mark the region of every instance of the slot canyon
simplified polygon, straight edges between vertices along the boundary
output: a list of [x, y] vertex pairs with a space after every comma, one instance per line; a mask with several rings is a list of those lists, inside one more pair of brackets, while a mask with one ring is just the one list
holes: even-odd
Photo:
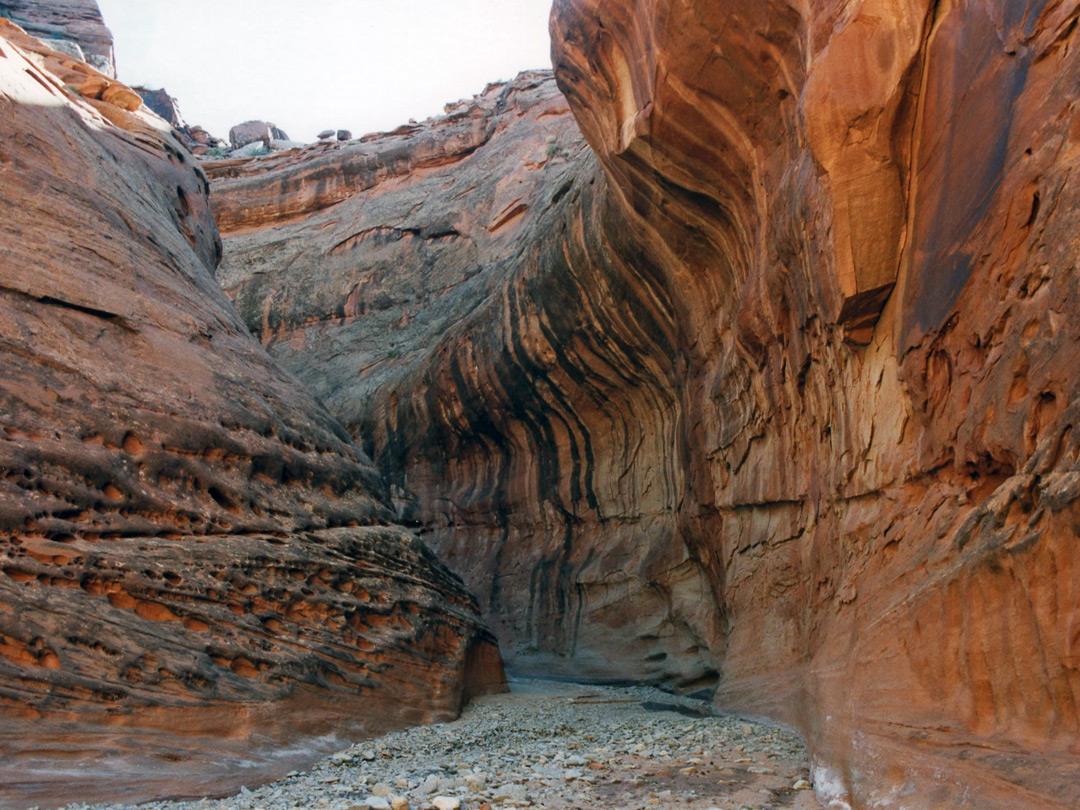
[[[724, 712], [781, 724], [805, 740], [818, 802], [831, 808], [1075, 808], [1080, 806], [1080, 284], [1080, 62], [1073, 51], [1080, 6], [1075, 0], [555, 0], [551, 15], [552, 70], [531, 70], [393, 131], [239, 156], [193, 155], [190, 127], [157, 116], [133, 87], [117, 82], [110, 34], [93, 0], [0, 1], [0, 807], [54, 806], [57, 788], [78, 784], [85, 799], [157, 798], [167, 782], [199, 796], [231, 786], [229, 769], [259, 737], [271, 746], [345, 727], [353, 737], [455, 718], [470, 697], [504, 691], [507, 676], [660, 688]], [[154, 750], [168, 754], [155, 774], [132, 766], [104, 785], [69, 764]]]

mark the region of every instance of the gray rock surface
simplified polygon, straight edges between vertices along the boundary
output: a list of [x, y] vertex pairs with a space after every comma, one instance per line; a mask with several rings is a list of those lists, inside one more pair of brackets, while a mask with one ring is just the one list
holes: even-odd
[[235, 150], [256, 142], [268, 144], [273, 140], [289, 140], [289, 136], [272, 123], [264, 121], [252, 120], [233, 126], [229, 131], [229, 141]]
[[110, 77], [116, 76], [112, 34], [106, 26], [96, 0], [0, 0], [0, 17], [8, 18], [19, 25], [32, 35], [44, 40], [60, 40], [76, 44], [85, 55], [85, 62]]

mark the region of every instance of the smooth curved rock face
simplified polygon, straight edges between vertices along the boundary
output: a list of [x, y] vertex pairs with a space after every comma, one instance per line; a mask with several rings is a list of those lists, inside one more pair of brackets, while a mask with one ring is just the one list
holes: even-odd
[[57, 41], [54, 45], [66, 42], [76, 45], [91, 66], [112, 78], [116, 76], [112, 34], [105, 25], [97, 0], [0, 0], [0, 16], [12, 20], [28, 33], [40, 39]]
[[[491, 637], [479, 621], [474, 599], [413, 535], [393, 525], [385, 487], [371, 463], [321, 405], [258, 347], [212, 277], [221, 247], [208, 205], [206, 177], [159, 120], [65, 90], [83, 71], [2, 20], [0, 47], [0, 373], [0, 806], [43, 805], [98, 798], [133, 800], [219, 790], [290, 768], [310, 739], [333, 732], [345, 737], [395, 724], [453, 717], [469, 690], [498, 686], [502, 669]], [[274, 752], [287, 743], [295, 759]]]
[[718, 612], [707, 578], [677, 539], [673, 499], [677, 487], [675, 370], [656, 349], [673, 331], [656, 302], [643, 301], [622, 254], [628, 243], [599, 244], [605, 183], [549, 73], [533, 73], [490, 89], [471, 101], [448, 106], [448, 116], [347, 147], [316, 147], [287, 157], [208, 166], [214, 183], [211, 199], [228, 247], [218, 277], [271, 353], [306, 382], [356, 436], [362, 436], [392, 486], [401, 517], [421, 525], [423, 536], [477, 593], [508, 660], [519, 671], [609, 680], [646, 679], [693, 691], [716, 683], [712, 642], [719, 639]]
[[[346, 148], [218, 167], [212, 201], [227, 238], [220, 278], [268, 349], [317, 391], [392, 478], [399, 512], [420, 522], [435, 547], [476, 589], [515, 665], [555, 674], [650, 680], [690, 689], [718, 680], [717, 703], [796, 724], [811, 744], [819, 794], [839, 807], [1078, 807], [1080, 800], [1080, 454], [1076, 433], [1080, 317], [1075, 234], [1078, 228], [1076, 3], [816, 2], [801, 6], [754, 0], [557, 0], [552, 19], [557, 81], [596, 157], [576, 145], [568, 119], [529, 113], [520, 83], [489, 113], [482, 97], [464, 115]], [[524, 176], [557, 121], [556, 145], [569, 155]], [[522, 176], [529, 193], [498, 195]]]
[[557, 78], [612, 182], [620, 216], [605, 223], [601, 240], [617, 229], [640, 233], [642, 265], [658, 268], [671, 299], [681, 363], [680, 410], [687, 487], [681, 497], [681, 536], [708, 568], [726, 614], [720, 703], [789, 720], [805, 731], [818, 766], [818, 793], [860, 807], [1073, 807], [1080, 804], [1080, 566], [1077, 420], [1077, 149], [1077, 3], [942, 3], [620, 2], [557, 0], [552, 20]]

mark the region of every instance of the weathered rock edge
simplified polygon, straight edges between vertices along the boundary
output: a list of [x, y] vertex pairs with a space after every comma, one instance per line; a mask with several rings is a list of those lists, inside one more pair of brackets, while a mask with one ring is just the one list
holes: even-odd
[[115, 59], [112, 33], [105, 25], [97, 0], [0, 0], [0, 17], [9, 19], [28, 33], [54, 46], [65, 47], [85, 58], [86, 62], [111, 78], [116, 76]]

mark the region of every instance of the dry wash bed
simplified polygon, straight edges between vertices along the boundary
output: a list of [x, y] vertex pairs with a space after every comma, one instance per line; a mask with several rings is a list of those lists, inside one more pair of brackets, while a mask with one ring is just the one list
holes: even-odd
[[[310, 770], [226, 799], [146, 804], [143, 810], [343, 810], [424, 808], [482, 810], [515, 807], [552, 808], [676, 808], [729, 810], [779, 808], [820, 808], [807, 782], [808, 764], [802, 743], [793, 734], [729, 717], [701, 716], [701, 704], [642, 687], [608, 688], [535, 681], [516, 681], [510, 694], [480, 698], [454, 723], [408, 729], [369, 740], [324, 759]], [[69, 810], [85, 810], [86, 805], [71, 805]]]

